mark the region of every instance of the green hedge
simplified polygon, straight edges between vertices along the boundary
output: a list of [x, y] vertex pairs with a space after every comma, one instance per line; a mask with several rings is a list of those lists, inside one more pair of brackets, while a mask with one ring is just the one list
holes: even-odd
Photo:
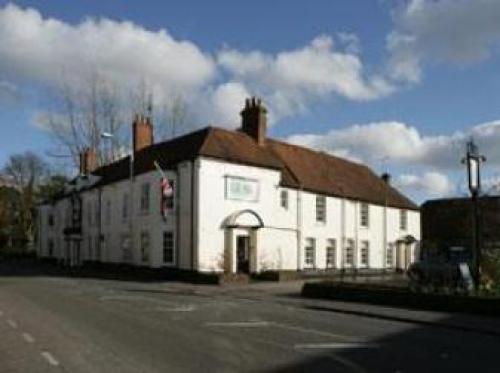
[[302, 292], [302, 296], [312, 298], [330, 299], [347, 302], [355, 302], [415, 309], [449, 312], [455, 312], [486, 315], [500, 317], [500, 297], [461, 296], [438, 294], [419, 293], [413, 292], [406, 288], [400, 288], [381, 285], [363, 284], [338, 283], [329, 281], [315, 283], [306, 283], [303, 287]]

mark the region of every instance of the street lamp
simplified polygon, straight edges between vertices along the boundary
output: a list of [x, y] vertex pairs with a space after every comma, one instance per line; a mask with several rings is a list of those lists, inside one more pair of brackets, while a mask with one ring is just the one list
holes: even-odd
[[474, 211], [473, 239], [472, 262], [476, 287], [479, 287], [480, 275], [481, 247], [481, 235], [479, 211], [479, 197], [481, 190], [481, 178], [480, 169], [481, 163], [485, 162], [486, 158], [480, 154], [477, 146], [471, 138], [467, 143], [466, 149], [467, 149], [466, 157], [462, 160], [462, 164], [466, 163], [468, 176], [468, 184], [471, 195], [472, 203]]

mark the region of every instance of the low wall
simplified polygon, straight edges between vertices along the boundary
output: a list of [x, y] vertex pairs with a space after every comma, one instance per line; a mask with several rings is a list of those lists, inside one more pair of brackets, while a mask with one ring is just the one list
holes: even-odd
[[413, 292], [407, 288], [384, 286], [385, 285], [367, 284], [339, 283], [330, 281], [324, 281], [315, 283], [306, 283], [303, 287], [302, 292], [302, 296], [309, 298], [315, 298], [328, 299], [346, 302], [355, 302], [414, 309], [448, 312], [466, 313], [500, 317], [500, 297], [459, 296], [451, 295], [419, 293]]

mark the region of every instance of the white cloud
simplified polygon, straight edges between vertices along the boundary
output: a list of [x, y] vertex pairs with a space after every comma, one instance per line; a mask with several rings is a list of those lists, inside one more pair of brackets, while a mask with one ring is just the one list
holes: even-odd
[[397, 177], [394, 183], [397, 187], [400, 187], [410, 192], [423, 193], [430, 196], [437, 197], [441, 197], [450, 195], [455, 191], [455, 187], [448, 177], [448, 176], [442, 173], [430, 171], [432, 172], [425, 172], [422, 174], [417, 175], [413, 174], [402, 174]]
[[427, 62], [447, 62], [465, 64], [483, 60], [489, 56], [492, 49], [500, 43], [500, 29], [497, 24], [500, 17], [500, 2], [496, 0], [410, 0], [395, 10], [393, 14], [395, 29], [387, 36], [387, 47], [391, 57], [389, 70], [394, 78], [417, 83], [421, 77], [423, 64]]
[[144, 79], [165, 90], [186, 92], [204, 85], [214, 77], [216, 68], [212, 58], [204, 53], [194, 44], [188, 41], [175, 40], [166, 30], [152, 32], [130, 22], [120, 22], [107, 19], [88, 19], [76, 25], [72, 25], [52, 18], [45, 18], [35, 9], [23, 9], [11, 4], [0, 9], [0, 72], [26, 80], [53, 85], [58, 83], [62, 77], [72, 79], [85, 78], [95, 71], [118, 82], [129, 82]]
[[207, 104], [204, 109], [203, 109], [208, 117], [212, 118], [219, 125], [230, 128], [238, 127], [241, 121], [240, 114], [239, 114], [243, 107], [242, 104], [250, 95], [246, 87], [242, 83], [236, 82], [229, 82], [224, 84], [219, 85], [214, 91], [210, 93], [207, 101], [201, 101]]
[[380, 122], [364, 124], [357, 124], [341, 129], [335, 129], [323, 134], [299, 134], [291, 136], [288, 140], [295, 143], [353, 157], [372, 165], [385, 159], [391, 164], [410, 166], [423, 166], [443, 170], [455, 170], [462, 167], [460, 161], [464, 154], [465, 143], [472, 136], [488, 159], [488, 164], [495, 165], [500, 165], [500, 120], [472, 126], [469, 130], [456, 132], [448, 135], [426, 136], [420, 133], [416, 127], [399, 122]]
[[322, 34], [305, 46], [294, 50], [280, 52], [276, 54], [266, 54], [259, 51], [243, 52], [232, 49], [226, 49], [219, 52], [218, 57], [218, 63], [228, 72], [251, 89], [267, 98], [274, 110], [276, 117], [282, 117], [305, 110], [311, 101], [325, 100], [333, 95], [337, 95], [352, 100], [359, 101], [370, 100], [386, 96], [392, 92], [393, 88], [387, 81], [378, 75], [367, 76], [363, 63], [355, 52], [359, 50], [357, 39], [353, 34], [340, 34], [339, 39], [345, 46], [345, 50], [335, 50], [334, 45], [334, 38]]

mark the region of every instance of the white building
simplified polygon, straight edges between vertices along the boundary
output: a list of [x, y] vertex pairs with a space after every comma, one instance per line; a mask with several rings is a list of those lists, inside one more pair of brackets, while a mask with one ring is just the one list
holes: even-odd
[[[266, 138], [266, 110], [258, 99], [247, 100], [242, 116], [242, 127], [239, 132], [210, 127], [161, 143], [153, 144], [153, 128], [148, 118], [137, 117], [134, 123], [134, 155], [97, 169], [95, 152], [87, 150], [81, 156], [81, 175], [68, 185], [67, 193], [54, 201], [40, 206], [38, 251], [41, 257], [54, 257], [73, 265], [88, 261], [130, 264], [157, 268], [168, 267], [205, 272], [259, 272], [271, 270], [404, 269], [414, 260], [420, 235], [420, 216], [418, 207], [391, 186], [388, 176], [380, 178], [365, 166], [320, 152]], [[174, 195], [165, 200], [160, 189], [161, 174], [154, 168], [157, 161], [173, 185]], [[161, 213], [161, 204], [168, 204], [166, 216]]]

